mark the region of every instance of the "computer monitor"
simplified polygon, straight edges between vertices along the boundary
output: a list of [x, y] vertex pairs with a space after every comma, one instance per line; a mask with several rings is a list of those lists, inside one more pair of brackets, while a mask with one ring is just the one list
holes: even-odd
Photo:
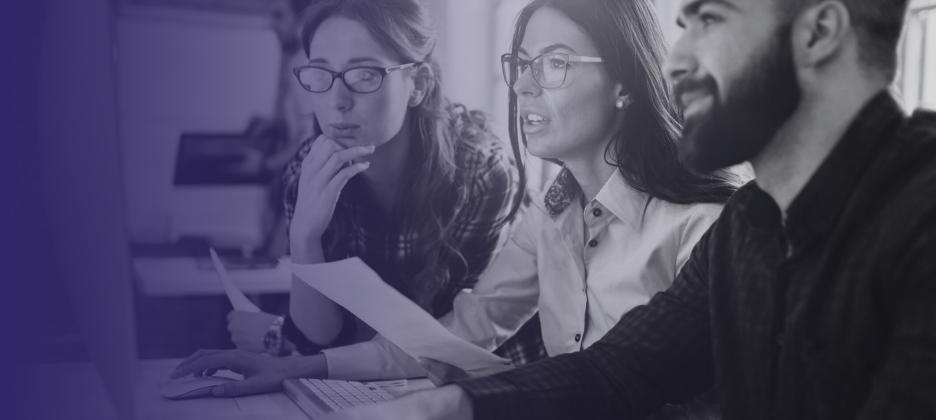
[[[114, 41], [115, 5], [113, 0], [51, 0], [48, 6], [40, 57], [40, 114], [41, 172], [44, 176], [44, 197], [49, 208], [48, 222], [52, 245], [48, 258], [69, 299], [88, 355], [100, 374], [118, 419], [138, 419], [136, 397], [139, 372], [137, 358], [130, 255], [123, 196], [123, 172], [117, 120], [118, 114]], [[74, 413], [74, 418], [83, 419], [82, 413]], [[49, 396], [50, 403], [54, 403], [56, 396]]]

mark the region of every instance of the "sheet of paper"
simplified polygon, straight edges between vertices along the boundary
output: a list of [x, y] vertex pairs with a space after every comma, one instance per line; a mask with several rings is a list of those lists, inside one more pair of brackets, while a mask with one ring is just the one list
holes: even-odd
[[386, 283], [358, 257], [324, 264], [304, 265], [289, 263], [288, 267], [300, 279], [352, 313], [405, 352], [415, 358], [431, 358], [470, 371], [508, 365], [510, 362], [464, 340], [453, 334], [428, 313]]
[[209, 249], [212, 262], [229, 300], [235, 310], [251, 312], [260, 312], [260, 309], [251, 301], [244, 294], [233, 282], [230, 278], [227, 271], [215, 250], [211, 248]]

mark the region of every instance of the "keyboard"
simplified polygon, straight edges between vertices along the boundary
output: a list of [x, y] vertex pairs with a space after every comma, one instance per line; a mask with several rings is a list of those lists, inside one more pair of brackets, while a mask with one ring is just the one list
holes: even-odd
[[396, 398], [385, 390], [374, 384], [349, 381], [335, 380], [307, 379], [303, 378], [298, 381], [309, 390], [332, 410], [335, 411], [356, 406], [366, 405], [391, 400]]

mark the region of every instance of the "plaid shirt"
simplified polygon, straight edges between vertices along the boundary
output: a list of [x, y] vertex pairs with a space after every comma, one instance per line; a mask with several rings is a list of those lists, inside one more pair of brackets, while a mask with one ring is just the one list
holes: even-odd
[[[468, 197], [455, 211], [454, 222], [447, 232], [448, 242], [457, 252], [439, 245], [437, 238], [428, 236], [421, 230], [420, 221], [407, 220], [405, 207], [390, 216], [379, 211], [366, 184], [360, 176], [352, 179], [343, 192], [336, 207], [335, 216], [322, 241], [326, 260], [331, 261], [357, 256], [364, 261], [390, 285], [425, 308], [437, 318], [451, 311], [453, 298], [462, 290], [472, 288], [497, 251], [506, 227], [505, 218], [517, 191], [515, 168], [501, 141], [485, 132], [483, 136], [464, 137], [456, 143], [456, 164], [461, 172], [458, 178], [467, 183]], [[520, 365], [546, 355], [541, 342], [538, 323], [533, 321], [498, 351]], [[311, 148], [311, 140], [303, 145], [284, 173], [285, 194], [284, 201], [287, 220], [291, 220], [294, 213], [302, 162]], [[358, 320], [354, 325], [359, 332], [341, 335], [354, 341], [365, 339], [373, 332]], [[429, 199], [420, 196], [398, 201], [411, 206], [429, 205]], [[351, 342], [335, 342], [333, 347]]]
[[655, 296], [648, 305], [629, 311], [599, 343], [582, 352], [565, 355], [491, 377], [459, 383], [473, 398], [476, 419], [640, 418], [667, 402], [682, 401], [712, 385], [717, 376], [724, 419], [936, 419], [936, 113], [921, 112], [908, 119], [888, 94], [881, 94], [867, 105], [788, 210], [785, 224], [774, 200], [752, 183], [736, 192], [721, 217], [701, 241], [671, 289]]

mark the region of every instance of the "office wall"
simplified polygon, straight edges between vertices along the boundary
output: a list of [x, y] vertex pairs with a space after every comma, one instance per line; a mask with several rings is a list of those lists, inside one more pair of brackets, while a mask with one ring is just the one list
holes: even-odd
[[269, 116], [273, 113], [279, 72], [280, 47], [268, 21], [259, 17], [155, 8], [124, 8], [117, 21], [118, 101], [120, 105], [120, 133], [127, 182], [125, 186], [131, 235], [138, 242], [164, 242], [169, 234], [170, 216], [169, 209], [174, 163], [180, 134], [187, 131], [212, 132], [242, 132], [252, 116]]

